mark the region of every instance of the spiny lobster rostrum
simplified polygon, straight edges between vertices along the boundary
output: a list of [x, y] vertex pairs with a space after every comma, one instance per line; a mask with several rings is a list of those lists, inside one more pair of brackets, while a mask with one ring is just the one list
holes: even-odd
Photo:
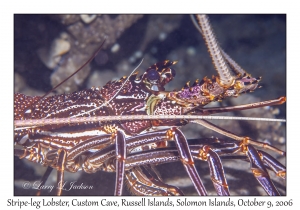
[[[280, 194], [269, 175], [268, 170], [274, 172], [279, 177], [284, 179], [286, 175], [286, 167], [265, 151], [259, 150], [262, 148], [285, 156], [284, 152], [266, 143], [262, 143], [249, 137], [236, 135], [205, 120], [196, 117], [225, 112], [249, 109], [281, 104], [285, 102], [285, 97], [257, 103], [227, 107], [203, 108], [211, 102], [220, 101], [230, 97], [236, 97], [243, 93], [252, 92], [258, 88], [261, 77], [253, 77], [244, 70], [220, 48], [213, 33], [207, 17], [203, 15], [196, 15], [197, 21], [201, 33], [204, 39], [218, 75], [196, 81], [191, 86], [188, 82], [180, 91], [166, 91], [164, 87], [176, 77], [176, 71], [172, 66], [178, 62], [167, 60], [153, 64], [139, 77], [137, 72], [110, 82], [101, 88], [92, 88], [72, 93], [45, 97], [35, 96], [29, 96], [19, 93], [15, 94], [14, 110], [15, 130], [15, 156], [49, 167], [40, 182], [44, 185], [52, 169], [57, 169], [58, 196], [62, 193], [64, 176], [64, 171], [75, 172], [82, 170], [88, 173], [95, 173], [99, 171], [115, 172], [115, 195], [122, 195], [124, 183], [133, 195], [183, 195], [182, 190], [175, 186], [164, 183], [156, 169], [157, 165], [173, 162], [181, 162], [199, 195], [207, 195], [207, 191], [195, 166], [195, 160], [207, 161], [209, 168], [211, 180], [218, 195], [230, 195], [226, 177], [222, 162], [227, 159], [232, 160], [236, 159], [250, 162], [253, 175], [268, 195], [276, 195]], [[201, 125], [227, 137], [224, 138], [200, 138], [188, 141], [179, 128], [189, 123], [193, 123]]]

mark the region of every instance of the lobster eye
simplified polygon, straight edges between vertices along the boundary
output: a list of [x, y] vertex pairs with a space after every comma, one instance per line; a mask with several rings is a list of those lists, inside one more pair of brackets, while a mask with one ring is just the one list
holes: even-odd
[[154, 69], [150, 69], [147, 73], [147, 79], [150, 80], [159, 80], [160, 78], [160, 74]]
[[170, 68], [171, 69], [171, 73], [174, 78], [176, 75], [176, 71], [174, 69]]

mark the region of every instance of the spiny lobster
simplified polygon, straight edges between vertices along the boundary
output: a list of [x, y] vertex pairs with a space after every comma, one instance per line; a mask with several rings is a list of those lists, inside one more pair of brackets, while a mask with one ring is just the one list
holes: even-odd
[[[179, 161], [180, 157], [193, 182], [198, 193], [204, 195], [206, 191], [192, 163], [192, 158], [219, 162], [218, 154], [222, 158], [235, 158], [232, 153], [246, 153], [254, 164], [253, 160], [260, 160], [257, 154], [263, 157], [264, 164], [276, 171], [279, 176], [285, 177], [285, 168], [267, 154], [262, 151], [257, 152], [253, 147], [248, 145], [247, 139], [241, 144], [235, 141], [212, 138], [198, 139], [195, 145], [186, 145], [185, 137], [176, 127], [187, 124], [190, 120], [173, 120], [151, 120], [104, 123], [88, 123], [84, 126], [80, 125], [68, 125], [60, 124], [20, 130], [16, 131], [15, 143], [25, 147], [21, 150], [16, 149], [16, 155], [56, 168], [65, 168], [70, 171], [75, 171], [82, 167], [86, 172], [94, 172], [98, 170], [116, 171], [116, 167], [123, 168], [125, 163], [125, 170], [120, 170], [118, 178], [121, 184], [116, 187], [115, 194], [121, 194], [122, 188], [123, 173], [125, 173], [128, 181], [131, 185], [130, 190], [136, 194], [182, 194], [181, 189], [164, 184], [151, 164], [157, 164], [170, 161]], [[194, 115], [215, 113], [223, 109], [203, 109], [203, 106], [213, 101], [218, 101], [230, 96], [235, 96], [247, 91], [254, 91], [258, 86], [259, 78], [254, 78], [242, 70], [221, 50], [219, 55], [213, 63], [218, 66], [219, 59], [225, 59], [232, 68], [237, 71], [234, 76], [219, 72], [220, 77], [195, 82], [191, 87], [188, 83], [181, 91], [166, 92], [163, 87], [172, 80], [175, 75], [175, 70], [169, 67], [175, 62], [167, 61], [157, 63], [149, 67], [141, 77], [134, 75], [130, 76], [129, 80], [122, 78], [118, 81], [109, 83], [101, 89], [95, 88], [71, 94], [50, 97], [43, 99], [39, 97], [30, 97], [19, 94], [15, 94], [15, 120], [24, 119], [54, 118], [69, 117], [98, 106], [110, 100], [106, 105], [92, 113], [96, 115], [134, 115], [138, 114], [145, 115], [180, 115], [185, 114]], [[217, 164], [216, 168], [209, 162], [214, 185], [219, 195], [228, 195], [229, 193], [222, 167]], [[278, 194], [278, 192], [264, 173], [264, 166], [256, 165], [252, 170], [268, 194]], [[217, 43], [211, 40], [212, 34], [205, 16], [200, 21], [202, 30], [207, 33], [206, 43]], [[194, 120], [194, 122], [211, 127], [212, 125], [200, 120]], [[285, 97], [271, 103], [278, 104], [284, 102]], [[175, 140], [179, 153], [169, 140]], [[66, 129], [73, 133], [70, 140], [65, 130]], [[209, 50], [214, 56], [217, 45]], [[108, 156], [98, 162], [96, 161], [104, 154]], [[59, 142], [67, 139], [64, 148]], [[141, 180], [144, 176], [155, 181]], [[116, 161], [116, 150], [121, 158]], [[163, 130], [156, 128], [161, 126], [169, 127]], [[86, 141], [97, 144], [91, 147]], [[141, 182], [142, 187], [138, 188], [136, 182]], [[213, 173], [213, 169], [217, 170], [219, 175]], [[57, 177], [62, 177], [64, 173], [59, 173]], [[65, 158], [67, 164], [58, 166], [63, 163]], [[119, 142], [124, 136], [127, 140]], [[77, 140], [76, 135], [82, 135]], [[127, 160], [121, 159], [127, 155]], [[126, 146], [128, 152], [123, 151]], [[46, 111], [49, 115], [40, 111]], [[34, 108], [29, 108], [34, 104]], [[47, 144], [52, 146], [47, 148]]]

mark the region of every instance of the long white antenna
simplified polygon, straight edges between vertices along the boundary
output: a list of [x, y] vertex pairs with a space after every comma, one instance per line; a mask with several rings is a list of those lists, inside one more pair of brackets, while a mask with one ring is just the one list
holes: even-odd
[[[119, 116], [98, 116], [88, 117], [66, 118], [42, 119], [18, 120], [14, 120], [15, 127], [20, 127], [15, 129], [16, 130], [31, 128], [39, 126], [58, 124], [67, 124], [91, 122], [116, 121], [145, 120], [168, 120], [173, 119], [194, 120], [198, 120], [202, 119], [211, 120], [235, 120], [254, 121], [277, 122], [285, 122], [287, 121], [284, 119], [256, 118], [250, 117], [222, 116], [205, 116], [183, 115], [121, 115]], [[30, 126], [28, 127], [21, 127], [22, 126]]]

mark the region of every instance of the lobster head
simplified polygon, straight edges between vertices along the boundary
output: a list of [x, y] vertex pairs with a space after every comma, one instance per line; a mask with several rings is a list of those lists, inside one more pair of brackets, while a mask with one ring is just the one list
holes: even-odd
[[143, 82], [146, 86], [149, 89], [155, 91], [163, 91], [165, 90], [164, 86], [171, 81], [172, 81], [176, 74], [175, 69], [169, 67], [177, 63], [177, 61], [173, 61], [165, 60], [164, 61], [156, 63], [148, 68], [141, 78]]
[[212, 79], [208, 79], [206, 76], [200, 83], [198, 79], [191, 87], [188, 82], [181, 90], [176, 92], [172, 92], [169, 94], [171, 99], [178, 101], [178, 102], [187, 106], [204, 106], [209, 103], [213, 101], [220, 101], [228, 97], [236, 97], [243, 93], [252, 92], [259, 87], [258, 84], [262, 77], [254, 78], [247, 74], [244, 75], [235, 78], [233, 82], [230, 86], [223, 86], [220, 82], [218, 77], [212, 76]]

